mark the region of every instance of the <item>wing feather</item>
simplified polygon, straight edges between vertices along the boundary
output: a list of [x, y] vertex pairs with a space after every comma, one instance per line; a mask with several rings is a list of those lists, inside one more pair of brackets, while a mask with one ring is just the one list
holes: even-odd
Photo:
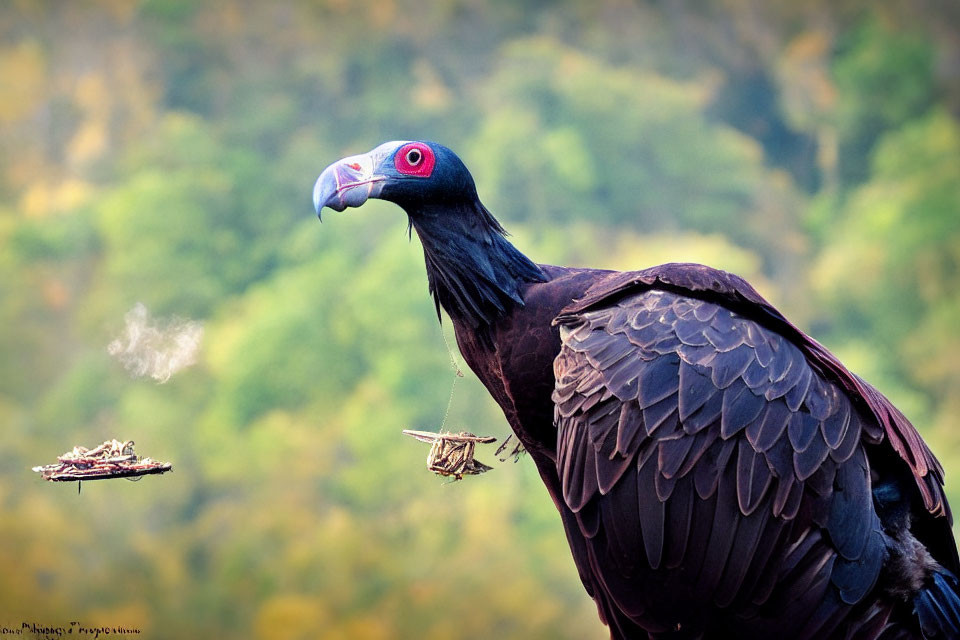
[[637, 399], [640, 406], [645, 409], [652, 406], [676, 393], [678, 389], [679, 380], [678, 375], [679, 357], [675, 352], [656, 359], [640, 369], [639, 382], [639, 389], [637, 395]]
[[635, 401], [622, 402], [617, 433], [617, 452], [624, 457], [629, 457], [633, 455], [640, 443], [640, 436], [644, 431], [645, 425], [643, 412]]
[[686, 555], [688, 543], [691, 533], [695, 498], [692, 483], [689, 477], [682, 477], [673, 488], [670, 501], [665, 504], [665, 522], [670, 534], [665, 542], [664, 561], [664, 567], [668, 569], [676, 569], [684, 560]]
[[741, 379], [726, 388], [723, 394], [721, 413], [721, 436], [725, 439], [730, 438], [754, 422], [763, 410], [766, 403], [762, 396], [755, 395]]
[[738, 450], [737, 483], [737, 494], [740, 511], [746, 516], [750, 516], [762, 502], [768, 488], [772, 483], [772, 476], [764, 456], [753, 448], [746, 439], [739, 441]]
[[[717, 503], [714, 519], [704, 560], [697, 582], [695, 591], [705, 600], [716, 594], [719, 583], [738, 534], [739, 525], [742, 521], [741, 514], [737, 505], [736, 468], [727, 458], [717, 479]], [[724, 442], [723, 447], [731, 449], [731, 443]]]
[[653, 570], [659, 568], [661, 562], [664, 542], [665, 505], [657, 496], [655, 485], [657, 470], [656, 466], [648, 463], [637, 475], [637, 494], [642, 533], [642, 537], [648, 563]]
[[677, 404], [675, 397], [671, 395], [657, 403], [647, 407], [642, 410], [644, 425], [647, 436], [653, 436], [656, 432], [661, 437], [667, 437], [677, 432], [680, 426]]
[[768, 520], [772, 517], [770, 511], [766, 509], [760, 509], [753, 512], [741, 518], [737, 530], [735, 555], [730, 556], [722, 579], [715, 592], [715, 602], [720, 607], [728, 607], [734, 600], [738, 596], [759, 549], [761, 537], [765, 532]]
[[703, 406], [716, 392], [716, 388], [709, 375], [703, 372], [704, 367], [688, 363], [685, 358], [680, 364], [679, 371], [679, 391], [678, 406], [680, 419], [685, 422], [692, 414]]
[[784, 402], [768, 402], [761, 418], [753, 422], [746, 432], [746, 436], [753, 446], [760, 452], [766, 452], [779, 441], [789, 422], [790, 413]]

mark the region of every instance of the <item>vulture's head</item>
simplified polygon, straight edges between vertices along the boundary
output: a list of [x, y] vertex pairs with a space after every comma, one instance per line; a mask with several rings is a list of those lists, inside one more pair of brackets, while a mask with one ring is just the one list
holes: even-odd
[[395, 141], [382, 144], [368, 153], [347, 157], [328, 166], [316, 181], [313, 192], [314, 205], [318, 215], [325, 206], [341, 212], [348, 207], [359, 207], [371, 197], [391, 201], [404, 209], [424, 248], [429, 286], [439, 312], [441, 305], [453, 317], [475, 328], [488, 327], [515, 305], [523, 305], [522, 290], [525, 283], [546, 280], [542, 270], [506, 240], [505, 231], [479, 200], [473, 178], [463, 163], [451, 150], [437, 143], [417, 141]]
[[424, 210], [438, 206], [455, 207], [476, 202], [477, 196], [474, 180], [460, 158], [449, 149], [437, 143], [416, 141], [392, 141], [380, 145], [368, 153], [351, 156], [336, 162], [323, 171], [315, 184], [313, 194], [314, 205], [318, 215], [325, 206], [341, 212], [348, 207], [360, 207], [368, 198], [378, 198], [396, 203], [413, 216]]

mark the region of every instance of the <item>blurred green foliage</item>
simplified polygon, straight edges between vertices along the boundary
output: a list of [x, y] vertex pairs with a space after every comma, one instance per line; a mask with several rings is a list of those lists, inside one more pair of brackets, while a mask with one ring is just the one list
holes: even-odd
[[[438, 429], [443, 420], [453, 374], [426, 286], [422, 257], [397, 208], [378, 202], [316, 224], [309, 204], [312, 181], [329, 162], [391, 139], [432, 138], [457, 150], [475, 174], [481, 196], [528, 254], [540, 262], [631, 269], [667, 261], [699, 261], [738, 272], [907, 411], [945, 464], [954, 504], [960, 461], [960, 101], [956, 15], [918, 11], [908, 2], [630, 3], [359, 0], [200, 3], [172, 0], [60, 3], [17, 0], [0, 9], [0, 413], [5, 436], [0, 455], [0, 625], [85, 623], [138, 627], [150, 638], [234, 637], [255, 639], [441, 637], [601, 638], [606, 635], [576, 575], [555, 510], [528, 460], [449, 486], [424, 471], [425, 448], [399, 434], [402, 428]], [[138, 300], [159, 317], [186, 316], [206, 325], [200, 362], [162, 385], [130, 377], [105, 351]], [[141, 482], [86, 483], [79, 498], [71, 486], [45, 485], [28, 469], [79, 443], [90, 446], [112, 437], [136, 440], [139, 453], [173, 461], [175, 473]], [[506, 421], [470, 374], [456, 389], [446, 427], [505, 437]]]

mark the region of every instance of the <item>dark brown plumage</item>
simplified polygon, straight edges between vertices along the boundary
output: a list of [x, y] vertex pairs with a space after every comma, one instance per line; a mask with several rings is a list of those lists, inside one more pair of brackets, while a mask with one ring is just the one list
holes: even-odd
[[[702, 265], [670, 264], [632, 273], [533, 265], [511, 245], [478, 199], [468, 172], [449, 150], [431, 143], [389, 143], [374, 173], [384, 181], [379, 196], [403, 205], [424, 246], [431, 292], [452, 318], [462, 356], [492, 394], [532, 458], [559, 511], [581, 579], [615, 638], [659, 637], [698, 638], [953, 637], [960, 634], [960, 600], [954, 575], [960, 569], [944, 492], [942, 468], [908, 420], [879, 392], [849, 371], [821, 345], [795, 327], [740, 278]], [[328, 178], [335, 164], [318, 180], [317, 207], [357, 205], [350, 181]], [[413, 180], [396, 177], [397, 160], [412, 145], [435, 156], [435, 173]]]

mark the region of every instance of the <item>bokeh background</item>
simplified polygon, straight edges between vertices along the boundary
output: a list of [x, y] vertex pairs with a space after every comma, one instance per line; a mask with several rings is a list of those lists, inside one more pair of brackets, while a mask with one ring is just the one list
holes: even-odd
[[[905, 410], [943, 461], [954, 505], [960, 503], [960, 5], [952, 0], [781, 0], [530, 2], [470, 0], [189, 1], [179, 0], [48, 2], [8, 0], [0, 12], [0, 624], [136, 626], [148, 638], [604, 638], [606, 634], [573, 569], [558, 517], [528, 459], [452, 485], [426, 473], [424, 446], [400, 435], [401, 428], [437, 429], [443, 420], [453, 374], [426, 285], [421, 248], [406, 238], [403, 212], [383, 202], [317, 221], [309, 202], [314, 179], [328, 163], [392, 139], [432, 138], [457, 150], [474, 173], [482, 198], [512, 232], [517, 245], [538, 262], [631, 269], [667, 261], [700, 261], [738, 272]], [[124, 315], [140, 301], [157, 317], [203, 322], [205, 332], [198, 363], [162, 384], [130, 375], [105, 348], [124, 328]], [[139, 453], [175, 463], [175, 473], [143, 480], [53, 485], [28, 470], [79, 444], [91, 446], [111, 437], [136, 440]], [[446, 427], [505, 437], [508, 425], [470, 373], [456, 389]]]

